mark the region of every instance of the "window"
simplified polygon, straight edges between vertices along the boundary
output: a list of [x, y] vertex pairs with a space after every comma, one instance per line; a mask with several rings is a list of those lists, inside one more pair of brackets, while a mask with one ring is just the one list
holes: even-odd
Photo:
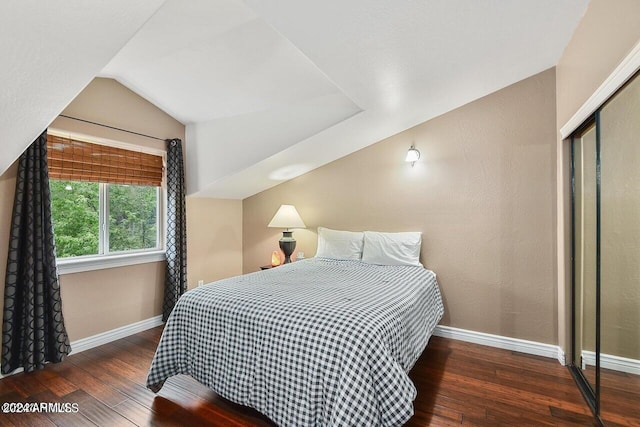
[[140, 186], [74, 181], [52, 180], [50, 181], [52, 202], [52, 213], [57, 253], [58, 258], [94, 255], [105, 255], [119, 252], [161, 249], [159, 218], [160, 187]]
[[[148, 253], [156, 254], [163, 249], [163, 223], [164, 217], [163, 204], [164, 194], [162, 185], [164, 173], [162, 156], [97, 144], [59, 136], [54, 133], [48, 136], [48, 154], [53, 225], [59, 266], [89, 260], [129, 258]], [[94, 266], [68, 272], [110, 267], [114, 265], [106, 265], [106, 267]], [[133, 262], [124, 262], [117, 265], [126, 265]]]
[[116, 185], [107, 185], [106, 191], [108, 210], [108, 245], [109, 252], [154, 249], [160, 248], [158, 229], [159, 187]]
[[56, 254], [58, 258], [100, 254], [100, 216], [99, 183], [50, 180], [52, 213], [56, 247]]

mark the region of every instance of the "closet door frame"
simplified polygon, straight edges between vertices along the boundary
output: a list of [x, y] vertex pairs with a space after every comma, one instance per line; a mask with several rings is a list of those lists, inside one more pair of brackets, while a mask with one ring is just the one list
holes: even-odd
[[[600, 417], [600, 346], [601, 338], [600, 331], [601, 297], [600, 241], [601, 211], [600, 206], [601, 192], [600, 124], [600, 109], [599, 109], [572, 133], [570, 142], [571, 146], [570, 154], [571, 172], [571, 303], [571, 360], [568, 367], [582, 394], [600, 425], [604, 425]], [[575, 365], [576, 356], [581, 349], [576, 349], [576, 276], [575, 272], [577, 251], [575, 234], [576, 218], [576, 171], [575, 144], [582, 144], [582, 136], [595, 125], [596, 139], [595, 175], [596, 179], [596, 288], [595, 329], [596, 376], [594, 388], [587, 380], [580, 367]]]

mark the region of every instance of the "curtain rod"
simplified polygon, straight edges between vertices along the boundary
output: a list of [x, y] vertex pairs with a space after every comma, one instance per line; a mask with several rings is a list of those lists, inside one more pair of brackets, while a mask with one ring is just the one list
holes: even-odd
[[94, 122], [87, 120], [61, 114], [58, 116], [79, 121], [95, 125], [112, 129], [128, 133], [153, 139], [162, 141], [166, 141], [165, 139], [152, 136], [132, 131], [111, 126], [99, 123]]

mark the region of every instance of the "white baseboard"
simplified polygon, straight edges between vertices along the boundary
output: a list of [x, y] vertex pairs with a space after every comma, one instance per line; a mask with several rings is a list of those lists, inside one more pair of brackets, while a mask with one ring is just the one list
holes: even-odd
[[433, 335], [441, 337], [464, 341], [482, 345], [546, 357], [557, 359], [563, 365], [565, 365], [565, 358], [564, 353], [559, 346], [496, 335], [473, 331], [456, 328], [448, 326], [437, 325]]
[[[601, 353], [600, 356], [600, 366], [603, 368], [636, 375], [640, 375], [640, 360], [627, 358]], [[583, 364], [595, 366], [595, 352], [589, 351], [582, 351], [582, 358]]]
[[160, 315], [154, 317], [98, 334], [85, 338], [70, 342], [72, 351], [69, 355], [78, 353], [131, 335], [162, 325], [162, 316]]

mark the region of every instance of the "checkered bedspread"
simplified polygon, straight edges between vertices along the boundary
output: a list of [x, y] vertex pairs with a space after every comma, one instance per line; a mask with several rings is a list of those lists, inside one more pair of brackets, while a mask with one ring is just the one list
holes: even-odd
[[381, 426], [401, 425], [412, 416], [416, 389], [407, 374], [423, 351], [444, 310], [434, 272], [419, 267], [370, 265], [355, 261], [339, 261], [324, 259], [308, 259], [272, 269], [211, 283], [187, 292], [181, 297], [167, 322], [148, 375], [147, 386], [157, 393], [167, 378], [179, 374], [189, 375], [231, 401], [255, 408], [282, 426]]

